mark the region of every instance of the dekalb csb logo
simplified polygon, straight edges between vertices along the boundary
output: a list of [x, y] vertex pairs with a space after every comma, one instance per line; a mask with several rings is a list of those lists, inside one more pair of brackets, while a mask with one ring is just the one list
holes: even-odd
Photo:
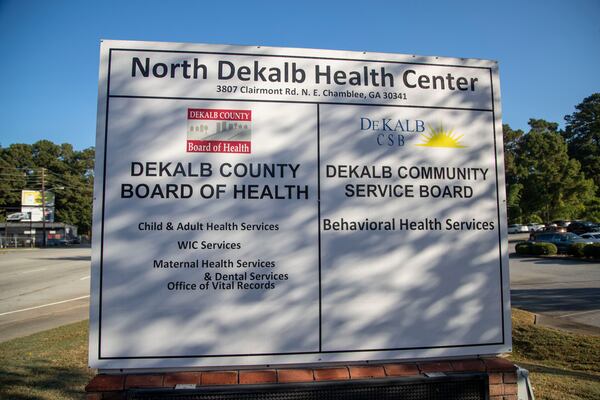
[[199, 109], [191, 108], [187, 110], [187, 140], [186, 151], [191, 152], [214, 153], [242, 153], [247, 154], [251, 153], [252, 110], [214, 109]]
[[413, 135], [420, 134], [421, 143], [415, 144], [415, 146], [426, 147], [463, 148], [468, 147], [460, 144], [460, 139], [464, 136], [454, 132], [454, 129], [446, 130], [441, 122], [436, 126], [427, 125], [430, 131], [426, 133], [425, 123], [423, 120], [395, 119], [388, 118], [378, 119], [373, 119], [366, 117], [360, 117], [360, 130], [374, 133], [373, 137], [379, 146], [390, 147], [405, 147], [407, 134]]
[[387, 118], [377, 119], [373, 119], [366, 117], [360, 117], [360, 131], [368, 131], [373, 133], [377, 144], [380, 146], [395, 147], [403, 147], [405, 144], [405, 138], [406, 134], [413, 134], [425, 132], [425, 123], [423, 120], [395, 119]]

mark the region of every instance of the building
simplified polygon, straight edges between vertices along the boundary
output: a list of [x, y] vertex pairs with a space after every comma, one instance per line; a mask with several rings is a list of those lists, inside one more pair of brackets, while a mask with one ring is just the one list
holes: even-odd
[[[23, 222], [6, 222], [0, 223], [0, 248], [15, 247], [43, 247], [44, 227], [43, 222], [21, 221]], [[69, 224], [56, 222], [45, 222], [46, 239], [46, 246], [52, 246], [65, 245], [78, 242], [77, 227]]]

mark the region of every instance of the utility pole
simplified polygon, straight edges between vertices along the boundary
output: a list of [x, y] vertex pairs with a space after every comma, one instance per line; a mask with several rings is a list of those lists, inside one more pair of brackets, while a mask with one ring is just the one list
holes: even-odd
[[[0, 248], [7, 247], [8, 247], [8, 238], [7, 234], [8, 230], [8, 222], [5, 218], [5, 223], [4, 227], [5, 227], [4, 231], [4, 235], [3, 239], [0, 240]], [[5, 211], [5, 216], [8, 216], [8, 209], [4, 209]]]
[[47, 244], [46, 223], [45, 207], [46, 203], [45, 192], [45, 168], [41, 168], [41, 172], [42, 200], [42, 231], [43, 237], [42, 246], [45, 248]]
[[32, 222], [32, 211], [28, 212], [29, 218], [29, 230], [31, 243], [30, 247], [32, 248], [35, 247], [35, 233], [33, 233]]

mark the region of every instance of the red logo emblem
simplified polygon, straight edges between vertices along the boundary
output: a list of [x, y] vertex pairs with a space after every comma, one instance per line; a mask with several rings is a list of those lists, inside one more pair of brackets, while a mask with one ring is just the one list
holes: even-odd
[[187, 152], [220, 153], [251, 153], [251, 144], [252, 114], [251, 110], [209, 109], [195, 109], [189, 108], [187, 114]]

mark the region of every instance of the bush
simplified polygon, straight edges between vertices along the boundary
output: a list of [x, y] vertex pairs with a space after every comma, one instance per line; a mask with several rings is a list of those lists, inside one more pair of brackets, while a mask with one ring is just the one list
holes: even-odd
[[536, 214], [534, 214], [530, 216], [528, 220], [529, 223], [533, 223], [540, 224], [544, 223], [543, 219]]
[[532, 244], [532, 254], [535, 255], [556, 255], [558, 252], [557, 246], [552, 243], [542, 242], [535, 242], [533, 243]]
[[531, 245], [533, 244], [530, 242], [521, 242], [516, 244], [515, 249], [517, 254], [522, 255], [528, 255], [532, 254]]
[[567, 254], [571, 255], [575, 257], [583, 257], [585, 256], [584, 249], [587, 245], [584, 243], [573, 243], [569, 248], [567, 252]]
[[600, 243], [594, 243], [586, 245], [583, 249], [583, 252], [586, 257], [591, 257], [596, 259], [600, 259]]
[[545, 242], [521, 242], [516, 244], [515, 249], [517, 254], [522, 255], [556, 255], [558, 251], [556, 246], [554, 244]]

